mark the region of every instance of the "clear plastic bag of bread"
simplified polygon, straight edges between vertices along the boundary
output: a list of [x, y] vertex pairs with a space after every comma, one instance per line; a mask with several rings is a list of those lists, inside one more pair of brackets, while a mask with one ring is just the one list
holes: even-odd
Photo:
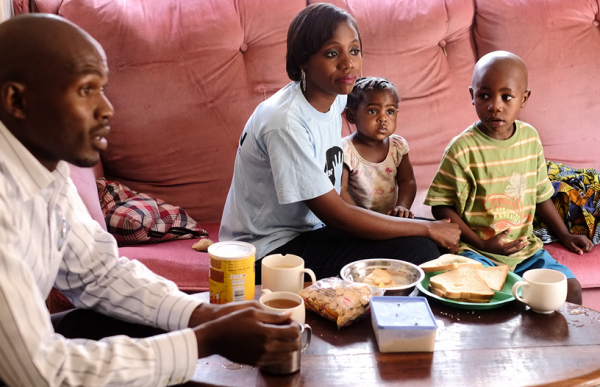
[[312, 285], [302, 290], [299, 294], [305, 301], [305, 307], [323, 316], [328, 319], [336, 322], [338, 329], [351, 324], [358, 319], [367, 316], [370, 312], [370, 306], [369, 302], [371, 297], [383, 295], [384, 290], [375, 286], [343, 280], [336, 277], [332, 277], [317, 281]]

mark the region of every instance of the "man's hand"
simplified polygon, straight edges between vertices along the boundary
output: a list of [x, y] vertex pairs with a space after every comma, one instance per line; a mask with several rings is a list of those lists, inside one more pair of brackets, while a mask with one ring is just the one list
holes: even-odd
[[402, 206], [396, 206], [396, 207], [389, 211], [388, 211], [387, 215], [389, 215], [399, 217], [410, 218], [414, 218], [414, 214], [408, 209]]
[[511, 229], [507, 229], [484, 241], [482, 240], [480, 244], [480, 249], [487, 252], [506, 256], [510, 255], [519, 251], [526, 247], [529, 243], [526, 239], [528, 238], [524, 236], [512, 241], [504, 244], [504, 239], [509, 233]]
[[582, 235], [576, 235], [569, 233], [563, 234], [558, 236], [558, 237], [562, 245], [571, 251], [577, 254], [581, 255], [585, 252], [591, 251], [594, 245], [586, 236]]
[[198, 342], [198, 357], [202, 358], [214, 354], [218, 354], [234, 362], [258, 366], [274, 364], [291, 359], [294, 352], [299, 350], [301, 345], [300, 325], [292, 321], [290, 313], [274, 314], [252, 307], [233, 312], [194, 328]]
[[188, 327], [193, 328], [199, 325], [216, 319], [236, 311], [248, 308], [256, 308], [261, 309], [259, 301], [243, 301], [241, 302], [233, 302], [221, 305], [217, 305], [208, 303], [204, 303], [200, 305], [193, 311], [188, 324]]
[[451, 252], [457, 252], [461, 233], [459, 225], [451, 222], [447, 219], [433, 222], [427, 222], [430, 224], [429, 233], [429, 238], [437, 245]]

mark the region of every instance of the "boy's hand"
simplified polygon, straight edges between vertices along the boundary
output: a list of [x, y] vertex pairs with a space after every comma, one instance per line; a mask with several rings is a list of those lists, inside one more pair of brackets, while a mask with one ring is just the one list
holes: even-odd
[[576, 235], [569, 233], [558, 236], [561, 244], [569, 250], [577, 254], [581, 255], [585, 252], [591, 251], [593, 247], [593, 243], [584, 235]]
[[508, 256], [521, 250], [529, 244], [525, 237], [521, 237], [513, 241], [504, 244], [504, 239], [509, 233], [511, 229], [507, 229], [486, 240], [481, 242], [481, 250], [495, 254]]
[[406, 218], [414, 218], [414, 214], [408, 209], [402, 206], [396, 206], [395, 208], [389, 211], [388, 211], [387, 215]]

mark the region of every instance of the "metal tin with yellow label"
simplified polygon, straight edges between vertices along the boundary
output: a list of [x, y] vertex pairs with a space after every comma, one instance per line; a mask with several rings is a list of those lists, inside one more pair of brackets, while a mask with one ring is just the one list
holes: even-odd
[[209, 278], [210, 304], [223, 304], [235, 301], [253, 300], [255, 295], [255, 247], [251, 244], [245, 242], [233, 241], [215, 243], [208, 247], [208, 252], [210, 257]]

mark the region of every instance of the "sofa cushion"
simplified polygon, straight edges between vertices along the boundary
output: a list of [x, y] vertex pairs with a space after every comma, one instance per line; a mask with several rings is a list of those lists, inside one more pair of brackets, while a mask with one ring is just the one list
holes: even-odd
[[[305, 0], [277, 1], [277, 12], [264, 12], [274, 7], [270, 0], [244, 0], [234, 1], [212, 0], [128, 1], [98, 0], [62, 0], [58, 14], [76, 23], [96, 38], [106, 51], [110, 73], [110, 82], [105, 92], [115, 109], [108, 150], [102, 154], [106, 179], [119, 181], [137, 192], [145, 192], [186, 209], [194, 219], [202, 222], [219, 221], [230, 184], [239, 136], [252, 112], [259, 103], [289, 82], [284, 67], [287, 28], [293, 17], [307, 5]], [[50, 0], [37, 0], [40, 5], [54, 2]]]
[[[209, 258], [208, 253], [200, 252], [192, 249], [192, 245], [198, 241], [197, 239], [191, 239], [189, 240], [179, 240], [149, 245], [139, 245], [123, 247], [119, 248], [120, 254], [130, 259], [135, 259], [140, 261], [151, 270], [159, 275], [169, 279], [176, 283], [181, 291], [196, 292], [208, 290], [209, 278], [208, 280]], [[218, 242], [219, 223], [209, 223], [203, 225], [210, 235], [213, 242]]]
[[532, 93], [525, 108], [521, 111], [520, 118], [534, 126], [538, 131], [543, 143], [546, 160], [552, 160], [577, 168], [598, 168], [600, 161], [599, 157], [600, 141], [597, 124], [600, 120], [600, 105], [597, 100], [600, 89], [600, 67], [598, 63], [600, 48], [600, 35], [599, 6], [596, 0], [567, 1], [563, 0], [529, 0], [525, 1], [507, 0], [476, 0], [477, 15], [475, 21], [474, 36], [479, 56], [495, 50], [508, 50], [520, 56], [529, 68], [529, 87]]
[[600, 287], [600, 277], [598, 274], [598, 263], [600, 259], [599, 254], [600, 250], [598, 245], [589, 253], [585, 253], [581, 256], [571, 252], [559, 243], [552, 243], [544, 246], [544, 249], [548, 251], [550, 255], [560, 263], [568, 267], [573, 273], [582, 285], [582, 288], [589, 288]]

